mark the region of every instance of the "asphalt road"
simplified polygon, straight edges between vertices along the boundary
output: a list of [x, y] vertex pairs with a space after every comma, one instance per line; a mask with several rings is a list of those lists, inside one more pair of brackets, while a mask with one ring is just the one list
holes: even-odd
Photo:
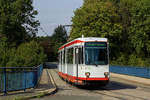
[[150, 100], [150, 86], [142, 85], [144, 84], [139, 84], [124, 80], [111, 77], [109, 85], [108, 85], [105, 87], [80, 87], [74, 86], [68, 83], [67, 83], [59, 77], [57, 73], [57, 69], [53, 68], [54, 69], [49, 69], [47, 70], [51, 73], [58, 88], [58, 92], [53, 95], [47, 96], [41, 98], [37, 98], [34, 100]]

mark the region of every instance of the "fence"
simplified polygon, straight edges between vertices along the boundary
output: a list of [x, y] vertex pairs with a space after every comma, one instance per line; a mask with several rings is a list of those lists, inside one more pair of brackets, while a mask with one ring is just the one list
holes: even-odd
[[110, 72], [121, 74], [124, 74], [134, 76], [146, 78], [150, 78], [150, 68], [145, 68], [135, 67], [121, 66], [110, 66]]
[[10, 67], [6, 67], [0, 68], [0, 92], [4, 92], [5, 94], [9, 91], [24, 90], [24, 91], [29, 88], [32, 88], [36, 86], [39, 80], [43, 70], [43, 66], [42, 64], [36, 67], [12, 67], [14, 68]]

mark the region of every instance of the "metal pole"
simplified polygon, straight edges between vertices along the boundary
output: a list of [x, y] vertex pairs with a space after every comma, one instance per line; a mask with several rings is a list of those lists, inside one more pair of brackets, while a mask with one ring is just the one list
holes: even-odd
[[4, 68], [4, 95], [7, 95], [7, 91], [6, 84], [6, 68]]
[[150, 68], [147, 68], [148, 72], [148, 78], [150, 78]]
[[76, 67], [77, 73], [77, 77], [76, 75], [77, 79], [77, 84], [78, 82], [78, 62], [79, 64], [78, 60], [79, 56], [78, 54], [79, 50], [80, 49], [76, 48], [76, 63], [77, 67], [76, 65], [77, 69]]
[[25, 84], [24, 89], [24, 93], [26, 90], [26, 71], [24, 71], [24, 86]]
[[41, 67], [37, 68], [35, 75], [36, 79], [35, 81], [35, 85], [33, 86], [36, 86], [38, 81], [38, 79], [40, 75], [40, 68]]

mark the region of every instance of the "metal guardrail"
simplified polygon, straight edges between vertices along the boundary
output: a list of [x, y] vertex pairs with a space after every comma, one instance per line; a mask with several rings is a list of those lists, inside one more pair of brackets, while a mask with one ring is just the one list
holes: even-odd
[[110, 72], [121, 74], [124, 74], [134, 76], [146, 78], [150, 78], [150, 67], [148, 68], [136, 67], [122, 66], [116, 66], [112, 65], [114, 66], [110, 66]]
[[34, 88], [37, 84], [39, 80], [43, 70], [43, 66], [42, 64], [36, 67], [4, 67], [2, 68], [1, 66], [0, 71], [0, 92], [4, 92], [4, 94], [7, 94], [8, 91], [25, 90], [24, 91], [29, 88]]

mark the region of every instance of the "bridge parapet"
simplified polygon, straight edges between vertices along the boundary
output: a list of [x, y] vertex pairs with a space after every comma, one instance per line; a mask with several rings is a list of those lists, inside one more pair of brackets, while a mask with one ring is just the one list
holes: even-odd
[[119, 66], [111, 65], [110, 68], [110, 72], [121, 74], [129, 75], [134, 76], [146, 78], [150, 78], [150, 67], [145, 67], [147, 68], [141, 67], [135, 67], [123, 66]]
[[1, 67], [0, 70], [0, 92], [4, 92], [5, 96], [6, 95], [8, 91], [24, 90], [24, 91], [29, 88], [34, 88], [37, 84], [40, 79], [43, 69], [43, 65], [42, 64], [36, 67]]

